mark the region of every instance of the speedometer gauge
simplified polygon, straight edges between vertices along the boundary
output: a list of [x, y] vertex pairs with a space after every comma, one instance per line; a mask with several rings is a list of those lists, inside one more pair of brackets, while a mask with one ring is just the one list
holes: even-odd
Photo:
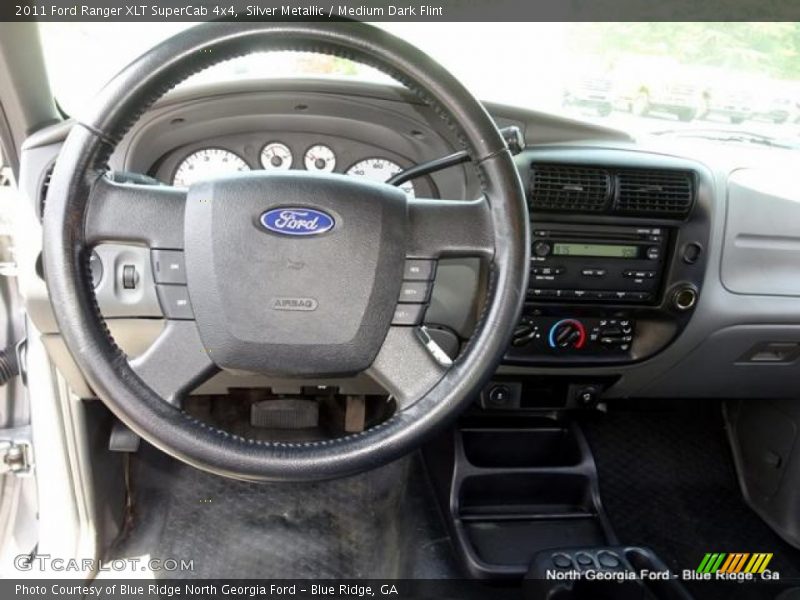
[[192, 153], [180, 163], [173, 177], [172, 185], [179, 187], [187, 187], [196, 182], [205, 180], [242, 171], [249, 171], [250, 169], [246, 162], [234, 153], [220, 148], [206, 148]]
[[[385, 182], [393, 176], [402, 171], [402, 167], [398, 164], [387, 159], [379, 158], [368, 158], [357, 163], [350, 167], [346, 173], [351, 176], [364, 177], [381, 182]], [[415, 195], [415, 191], [413, 182], [409, 181], [399, 186], [412, 199]]]
[[289, 147], [282, 143], [278, 142], [273, 142], [268, 144], [262, 149], [260, 157], [261, 163], [264, 169], [269, 170], [285, 170], [291, 167], [293, 160], [293, 156]]

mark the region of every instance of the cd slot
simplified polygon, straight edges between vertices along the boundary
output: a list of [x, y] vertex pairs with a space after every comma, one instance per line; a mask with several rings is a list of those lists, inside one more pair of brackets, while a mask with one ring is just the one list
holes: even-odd
[[623, 241], [633, 241], [641, 243], [646, 243], [653, 240], [652, 238], [653, 234], [628, 233], [612, 232], [601, 232], [551, 231], [544, 232], [536, 232], [534, 237], [537, 239], [569, 239], [582, 240], [589, 239], [594, 240]]

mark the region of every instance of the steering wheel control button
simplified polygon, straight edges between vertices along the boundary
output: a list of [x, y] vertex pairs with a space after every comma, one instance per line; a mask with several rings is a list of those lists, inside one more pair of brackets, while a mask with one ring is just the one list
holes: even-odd
[[186, 270], [183, 251], [174, 250], [151, 250], [151, 257], [155, 283], [186, 285], [187, 282], [186, 277]]
[[399, 303], [426, 303], [429, 297], [431, 287], [428, 282], [403, 282], [399, 296]]
[[405, 262], [403, 279], [407, 281], [428, 281], [433, 280], [435, 268], [435, 260], [413, 259], [407, 259]]
[[571, 558], [567, 555], [562, 553], [557, 553], [552, 556], [552, 561], [555, 566], [560, 569], [567, 569], [572, 567], [572, 562]]
[[163, 313], [167, 319], [182, 320], [193, 320], [194, 316], [187, 287], [178, 285], [157, 285], [156, 287], [159, 300]]
[[420, 324], [422, 320], [426, 306], [423, 304], [399, 304], [396, 309], [392, 321], [392, 325], [407, 326], [412, 326]]
[[122, 274], [122, 284], [124, 289], [131, 290], [136, 289], [140, 280], [140, 276], [136, 269], [135, 265], [125, 264], [127, 265], [123, 265]]

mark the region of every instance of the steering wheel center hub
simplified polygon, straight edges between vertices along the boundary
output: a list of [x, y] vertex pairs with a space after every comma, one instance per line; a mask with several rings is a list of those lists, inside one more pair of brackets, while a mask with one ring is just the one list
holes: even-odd
[[400, 189], [332, 174], [284, 173], [255, 173], [197, 184], [189, 189], [185, 211], [185, 249], [188, 286], [200, 336], [214, 362], [222, 368], [270, 374], [316, 376], [356, 373], [370, 366], [388, 330], [399, 293], [406, 243], [406, 196]]

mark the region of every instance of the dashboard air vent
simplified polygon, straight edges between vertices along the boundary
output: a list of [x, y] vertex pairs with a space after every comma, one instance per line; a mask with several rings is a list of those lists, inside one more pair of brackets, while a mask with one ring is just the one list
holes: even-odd
[[689, 214], [694, 200], [694, 178], [692, 173], [683, 171], [642, 169], [643, 170], [620, 170], [617, 175], [617, 194], [614, 212], [625, 214], [654, 216], [683, 217]]
[[607, 170], [600, 168], [563, 165], [533, 164], [531, 169], [530, 198], [532, 210], [582, 212], [603, 212], [607, 207], [611, 190], [611, 177]]
[[43, 219], [46, 200], [47, 195], [51, 181], [55, 165], [55, 163], [51, 163], [47, 168], [42, 178], [39, 190], [39, 220]]

